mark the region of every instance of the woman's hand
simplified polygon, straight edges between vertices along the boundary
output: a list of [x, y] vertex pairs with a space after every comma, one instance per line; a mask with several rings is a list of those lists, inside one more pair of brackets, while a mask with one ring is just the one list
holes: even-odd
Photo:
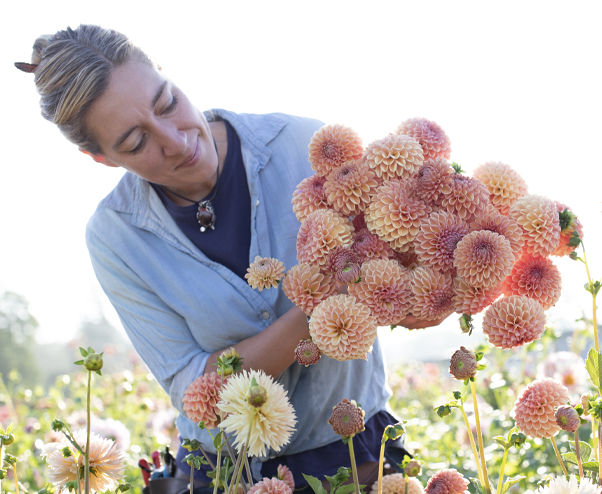
[[425, 320], [419, 319], [412, 315], [408, 315], [403, 319], [396, 323], [397, 326], [401, 326], [410, 329], [423, 329], [428, 327], [432, 327], [440, 325], [448, 316], [439, 319], [433, 320]]

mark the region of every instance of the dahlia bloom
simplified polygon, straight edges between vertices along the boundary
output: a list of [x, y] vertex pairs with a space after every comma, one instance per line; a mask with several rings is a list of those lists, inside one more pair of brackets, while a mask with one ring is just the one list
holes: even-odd
[[328, 175], [324, 184], [324, 188], [329, 205], [337, 211], [346, 216], [356, 215], [364, 210], [369, 202], [374, 190], [378, 187], [378, 183], [375, 179], [375, 174], [364, 164], [358, 161], [349, 161], [333, 171]]
[[568, 480], [563, 476], [559, 476], [550, 481], [549, 485], [540, 487], [534, 494], [600, 494], [600, 487], [592, 482], [592, 480], [588, 478], [583, 478], [579, 481], [575, 475], [571, 475]]
[[406, 316], [410, 308], [412, 293], [410, 289], [410, 280], [406, 270], [393, 260], [387, 259], [370, 260], [363, 264], [361, 270], [361, 281], [348, 286], [348, 293], [354, 296], [362, 303], [368, 306], [378, 325], [383, 326], [396, 323]]
[[311, 265], [307, 263], [301, 263], [292, 267], [286, 274], [282, 282], [282, 287], [285, 294], [293, 303], [308, 315], [311, 315], [314, 309], [321, 301], [335, 293], [338, 290], [336, 281], [333, 276], [324, 273], [320, 270], [319, 266]]
[[[288, 443], [296, 422], [296, 418], [294, 410], [288, 399], [285, 389], [262, 371], [244, 371], [231, 376], [223, 388], [221, 394], [221, 400], [218, 404], [218, 408], [227, 414], [227, 418], [219, 425], [230, 434], [237, 434], [234, 443], [240, 453], [247, 438], [251, 426], [247, 454], [254, 456], [264, 456], [267, 448], [279, 451], [283, 445]], [[261, 407], [256, 407], [247, 402], [247, 394], [251, 387], [253, 379], [266, 390], [267, 398]]]
[[317, 209], [328, 209], [329, 207], [325, 190], [324, 185], [326, 178], [315, 174], [303, 180], [297, 187], [293, 195], [292, 200], [293, 212], [295, 212], [297, 219], [302, 222], [309, 214]]
[[[393, 473], [395, 474], [385, 475], [382, 478], [382, 494], [405, 494], [405, 484], [404, 474], [400, 473]], [[410, 477], [408, 484], [408, 494], [423, 494], [424, 490], [420, 482], [416, 478]], [[370, 494], [378, 494], [378, 480], [373, 485]]]
[[568, 405], [563, 405], [557, 408], [555, 413], [556, 421], [557, 425], [563, 430], [573, 433], [577, 430], [580, 424], [580, 418], [579, 414], [572, 406]]
[[348, 127], [340, 124], [330, 124], [322, 127], [315, 132], [309, 144], [309, 159], [312, 168], [319, 176], [325, 176], [348, 161], [356, 160], [362, 157], [363, 152], [362, 141], [355, 131]]
[[523, 238], [525, 242], [524, 250], [530, 254], [546, 257], [554, 253], [559, 245], [560, 235], [560, 227], [559, 216], [554, 202], [542, 196], [536, 195], [528, 195], [519, 199], [512, 205], [508, 214], [512, 218], [520, 225], [523, 231]]
[[292, 494], [292, 490], [290, 486], [284, 481], [280, 479], [276, 478], [269, 479], [264, 477], [262, 481], [260, 481], [254, 485], [249, 489], [248, 494]]
[[478, 366], [475, 353], [470, 349], [462, 346], [451, 356], [450, 363], [449, 372], [455, 379], [464, 381], [465, 380], [476, 376]]
[[327, 272], [332, 273], [337, 281], [342, 284], [350, 284], [354, 283], [359, 279], [361, 270], [361, 262], [359, 257], [350, 247], [339, 246], [329, 252], [326, 259], [327, 261], [325, 268]]
[[391, 248], [388, 243], [380, 239], [377, 235], [370, 232], [367, 227], [360, 229], [356, 228], [356, 232], [352, 246], [353, 251], [359, 256], [361, 263], [371, 259], [386, 259], [394, 256], [394, 252]]
[[469, 222], [477, 215], [485, 211], [489, 203], [489, 195], [487, 190], [483, 183], [476, 179], [460, 174], [455, 174], [450, 186], [451, 192], [442, 194], [440, 200], [442, 208], [453, 214], [458, 216], [464, 221]]
[[320, 360], [321, 354], [319, 349], [311, 340], [307, 340], [303, 339], [305, 340], [301, 340], [295, 349], [295, 358], [300, 365], [305, 365], [305, 367], [315, 364]]
[[539, 303], [532, 299], [522, 296], [511, 296], [502, 298], [493, 303], [485, 314], [483, 322], [483, 332], [488, 338], [489, 343], [496, 347], [505, 349], [518, 347], [538, 339], [544, 331], [546, 321], [543, 309]]
[[568, 244], [568, 243], [572, 237], [573, 232], [577, 231], [582, 239], [584, 235], [583, 228], [578, 218], [569, 207], [557, 201], [554, 201], [558, 211], [561, 229], [558, 247], [552, 255], [557, 256], [564, 256], [569, 254], [577, 248]]
[[549, 258], [537, 257], [528, 254], [524, 254], [515, 264], [510, 274], [505, 280], [503, 284], [503, 292], [505, 296], [516, 295], [521, 295], [526, 296], [535, 300], [541, 304], [545, 311], [554, 306], [560, 297], [562, 285], [561, 275], [558, 269]]
[[559, 431], [559, 427], [556, 422], [555, 413], [555, 407], [564, 405], [569, 399], [569, 394], [567, 389], [559, 383], [551, 379], [543, 379], [531, 382], [523, 391], [519, 396], [514, 406], [513, 413], [517, 425], [520, 431], [529, 436], [535, 438], [551, 438]]
[[411, 286], [413, 296], [411, 302], [411, 312], [415, 317], [425, 320], [434, 320], [446, 317], [452, 313], [454, 309], [454, 295], [452, 278], [450, 276], [427, 267], [422, 266], [414, 269]]
[[352, 436], [365, 430], [364, 423], [365, 412], [354, 400], [350, 401], [344, 399], [339, 404], [334, 407], [328, 422], [332, 427], [335, 433], [344, 437]]
[[334, 211], [326, 209], [319, 209], [309, 214], [300, 227], [297, 238], [297, 257], [300, 262], [305, 262], [322, 266], [326, 264], [326, 257], [328, 252], [340, 245], [350, 245], [352, 241], [353, 226], [348, 220], [338, 213]]
[[253, 288], [261, 291], [265, 288], [277, 287], [280, 280], [284, 275], [285, 268], [283, 263], [273, 258], [263, 258], [259, 256], [256, 256], [253, 263], [251, 263], [245, 275], [249, 285]]
[[315, 308], [309, 323], [309, 329], [312, 340], [324, 355], [340, 361], [355, 359], [365, 359], [377, 336], [377, 328], [376, 319], [372, 316], [368, 307], [357, 301], [355, 297], [341, 294], [329, 297]]
[[424, 160], [440, 158], [449, 159], [451, 154], [451, 145], [448, 137], [440, 126], [436, 123], [423, 118], [411, 118], [401, 123], [396, 130], [395, 134], [401, 134], [410, 136], [417, 140], [423, 149], [424, 156]]
[[183, 408], [188, 418], [197, 423], [204, 421], [208, 429], [212, 429], [216, 428], [219, 422], [219, 412], [217, 405], [222, 384], [222, 380], [216, 372], [200, 375], [188, 387], [183, 398]]
[[480, 165], [474, 170], [473, 177], [484, 183], [489, 193], [490, 202], [502, 215], [507, 215], [512, 204], [519, 198], [528, 194], [528, 186], [522, 177], [513, 169], [508, 165], [498, 162], [489, 162]]
[[425, 494], [462, 494], [466, 492], [469, 483], [456, 469], [444, 469], [435, 473], [429, 480], [425, 490]]
[[502, 283], [489, 287], [474, 287], [467, 284], [463, 279], [457, 277], [453, 279], [455, 299], [454, 306], [455, 313], [473, 315], [479, 313], [494, 302], [502, 293]]
[[292, 473], [288, 467], [284, 465], [279, 465], [277, 469], [277, 473], [278, 479], [283, 481], [292, 491], [295, 487], [294, 480]]
[[417, 197], [426, 203], [436, 203], [442, 194], [450, 194], [455, 172], [445, 159], [436, 158], [434, 159], [425, 160], [424, 164], [420, 167], [416, 176], [416, 185], [414, 193]]
[[475, 217], [470, 226], [472, 231], [485, 230], [497, 233], [505, 237], [509, 242], [515, 256], [515, 260], [518, 260], [522, 254], [522, 250], [524, 243], [522, 235], [522, 229], [516, 221], [500, 213], [490, 204], [485, 211]]
[[363, 158], [368, 166], [375, 172], [376, 176], [385, 181], [396, 179], [406, 179], [414, 176], [423, 162], [423, 151], [420, 145], [414, 138], [403, 135], [397, 135], [391, 134], [384, 138], [373, 142], [366, 148]]

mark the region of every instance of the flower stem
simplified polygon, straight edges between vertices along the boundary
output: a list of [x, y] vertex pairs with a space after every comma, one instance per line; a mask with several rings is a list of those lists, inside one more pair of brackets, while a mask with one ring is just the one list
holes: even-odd
[[16, 466], [17, 465], [13, 465], [13, 471], [15, 479], [16, 494], [19, 494], [19, 485]]
[[[2, 443], [2, 441], [0, 441], [0, 468], [1, 470], [4, 460], [4, 449]], [[3, 492], [2, 489], [2, 481], [0, 478], [0, 493]], [[2, 380], [0, 377], [0, 382], [2, 382]]]
[[568, 476], [569, 474], [562, 459], [553, 436], [550, 439], [552, 443], [558, 460], [560, 464], [565, 475]]
[[404, 494], [408, 494], [409, 488], [409, 478], [407, 474], [404, 475], [405, 485], [404, 490]]
[[251, 419], [247, 436], [244, 446], [243, 450], [239, 456], [237, 463], [238, 473], [236, 467], [233, 473], [233, 480], [236, 474], [236, 481], [231, 483], [231, 494], [236, 494], [240, 480], [243, 468], [243, 463], [242, 458], [245, 458], [247, 453], [248, 445], [250, 438], [252, 428], [254, 423], [255, 413], [252, 413]]
[[[249, 487], [249, 488], [252, 487], [253, 483], [253, 479], [249, 463], [248, 458], [248, 456], [246, 456], [245, 459], [245, 463], [247, 474], [247, 479]], [[246, 493], [246, 488], [245, 491]]]
[[498, 483], [497, 494], [501, 494], [502, 490], [504, 474], [505, 466], [508, 454], [510, 448], [509, 447], [505, 447], [504, 453], [500, 470], [499, 482]]
[[193, 494], [194, 475], [194, 468], [191, 464], [191, 468], [190, 479], [189, 488], [190, 494]]
[[353, 444], [353, 439], [354, 435], [351, 435], [348, 442], [352, 471], [354, 483], [356, 491], [356, 494], [361, 494], [359, 486], [359, 482], [356, 465]]
[[482, 485], [484, 485], [484, 481], [483, 474], [479, 458], [479, 456], [474, 439], [473, 433], [469, 423], [468, 418], [464, 409], [463, 404], [461, 404], [460, 407], [468, 433], [474, 457], [477, 468], [478, 475]]
[[491, 494], [491, 487], [489, 481], [484, 452], [484, 447], [480, 422], [478, 410], [477, 397], [475, 382], [472, 380], [470, 380], [471, 392], [473, 399], [474, 410], [477, 430], [477, 436], [479, 444], [479, 448], [481, 459], [481, 463], [484, 482], [484, 487], [487, 493]]
[[579, 432], [575, 431], [575, 448], [578, 464], [579, 469], [580, 477], [582, 480], [584, 478], [584, 474], [582, 466], [582, 462], [580, 454], [579, 438], [578, 433]]
[[199, 443], [199, 447], [201, 452], [202, 453], [212, 469], [215, 470], [216, 467], [215, 466], [206, 452], [200, 444]]
[[[598, 333], [596, 308], [596, 295], [592, 290], [591, 294], [592, 294], [593, 307], [592, 320], [594, 332], [594, 339], [595, 349], [599, 354], [600, 350], [599, 348]], [[581, 245], [583, 250], [583, 259], [590, 287], [591, 287], [593, 291], [593, 285], [588, 266], [585, 248], [583, 241], [581, 241]]]
[[84, 483], [84, 490], [85, 494], [90, 494], [89, 463], [90, 437], [91, 423], [90, 424], [91, 416], [90, 405], [91, 397], [91, 371], [88, 371], [87, 399], [87, 434], [85, 454]]
[[221, 455], [221, 448], [217, 450], [216, 469], [216, 476], [214, 480], [214, 489], [213, 494], [217, 494], [218, 487], [220, 483], [220, 477]]
[[[600, 439], [600, 437], [602, 433], [602, 417], [599, 417], [598, 424], [598, 458], [602, 458], [602, 442]], [[600, 484], [602, 481], [602, 462], [598, 461], [599, 467], [599, 475], [598, 479]]]
[[383, 439], [381, 442], [381, 446], [379, 460], [378, 483], [378, 489], [377, 494], [382, 494], [382, 484], [383, 470], [384, 456], [385, 446], [386, 442], [385, 433], [383, 433]]

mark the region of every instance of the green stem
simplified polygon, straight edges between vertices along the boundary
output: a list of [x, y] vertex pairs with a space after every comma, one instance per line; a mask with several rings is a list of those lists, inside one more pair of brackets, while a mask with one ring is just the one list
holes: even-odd
[[199, 443], [199, 447], [201, 452], [204, 456], [207, 461], [213, 470], [215, 470], [216, 467], [215, 466], [206, 452]]
[[407, 474], [405, 474], [404, 477], [405, 485], [404, 490], [404, 494], [408, 494], [409, 488], [409, 478]]
[[491, 487], [489, 481], [484, 452], [484, 447], [480, 422], [478, 410], [477, 397], [475, 382], [472, 380], [470, 380], [471, 391], [473, 399], [474, 410], [477, 430], [477, 436], [479, 444], [479, 449], [480, 453], [482, 470], [484, 482], [484, 487], [487, 493], [491, 494]]
[[84, 490], [85, 494], [90, 494], [89, 469], [89, 451], [90, 447], [91, 413], [90, 409], [91, 393], [91, 371], [88, 371], [87, 401], [87, 434], [85, 454], [84, 483]]
[[497, 491], [497, 494], [501, 494], [502, 490], [504, 474], [505, 466], [509, 450], [509, 447], [505, 447], [505, 449], [503, 457], [501, 466], [499, 479]]
[[[249, 487], [249, 488], [252, 487], [253, 483], [253, 478], [251, 472], [250, 465], [248, 460], [248, 456], [246, 456], [245, 459], [245, 463], [247, 474], [247, 479]], [[245, 491], [246, 493], [246, 488]]]
[[191, 466], [190, 481], [189, 488], [190, 494], [193, 494], [194, 473], [194, 468], [192, 464]]
[[480, 463], [479, 457], [471, 427], [464, 409], [463, 404], [461, 404], [460, 409], [462, 413], [467, 430], [469, 437], [477, 469], [478, 475], [482, 485], [484, 485], [484, 480], [482, 470]]
[[584, 475], [580, 453], [579, 438], [578, 433], [579, 432], [575, 431], [575, 450], [577, 458], [580, 476], [581, 479], [584, 479]]
[[[4, 462], [4, 449], [2, 443], [2, 441], [0, 441], [0, 469], [1, 469]], [[2, 480], [0, 480], [0, 494], [2, 491]], [[1, 376], [0, 378], [0, 383], [1, 381]]]
[[216, 476], [214, 480], [214, 489], [213, 494], [217, 494], [218, 487], [220, 482], [220, 477], [221, 455], [221, 448], [217, 450], [216, 471]]
[[[594, 331], [594, 341], [596, 352], [600, 352], [599, 346], [598, 335], [597, 319], [596, 310], [596, 294], [592, 292], [593, 308], [592, 319]], [[593, 291], [593, 285], [588, 266], [584, 242], [582, 240], [581, 244], [583, 251], [583, 258], [590, 287], [591, 287]]]
[[[602, 429], [602, 417], [600, 417], [598, 421], [598, 458], [602, 458], [602, 443], [601, 439]], [[599, 462], [599, 473], [598, 482], [602, 484], [602, 462]]]
[[356, 465], [353, 444], [353, 439], [354, 435], [350, 435], [348, 443], [352, 470], [354, 483], [356, 491], [356, 494], [360, 494], [359, 482]]
[[239, 456], [237, 463], [237, 465], [240, 463], [238, 467], [238, 474], [235, 468], [233, 475], [233, 480], [236, 474], [236, 482], [231, 485], [231, 494], [236, 494], [240, 480], [243, 468], [243, 464], [242, 459], [246, 457], [249, 442], [252, 428], [254, 423], [255, 413], [252, 413], [251, 419], [247, 436], [244, 446], [243, 450]]
[[15, 479], [16, 494], [19, 494], [19, 485], [16, 466], [17, 465], [13, 465], [13, 471]]
[[562, 459], [557, 447], [553, 436], [550, 438], [552, 443], [558, 460], [560, 464], [565, 475], [568, 476], [569, 474]]
[[378, 489], [377, 494], [382, 494], [382, 484], [384, 457], [385, 446], [386, 442], [385, 434], [384, 432], [383, 437], [383, 438], [381, 442], [381, 446], [379, 460], [378, 483]]

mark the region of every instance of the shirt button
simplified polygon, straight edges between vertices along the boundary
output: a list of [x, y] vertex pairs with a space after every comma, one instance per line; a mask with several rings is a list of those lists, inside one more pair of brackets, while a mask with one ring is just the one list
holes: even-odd
[[268, 320], [270, 317], [270, 315], [268, 311], [263, 311], [262, 313], [262, 317], [266, 320]]
[[256, 202], [256, 206], [259, 206], [260, 203], [259, 198]]

